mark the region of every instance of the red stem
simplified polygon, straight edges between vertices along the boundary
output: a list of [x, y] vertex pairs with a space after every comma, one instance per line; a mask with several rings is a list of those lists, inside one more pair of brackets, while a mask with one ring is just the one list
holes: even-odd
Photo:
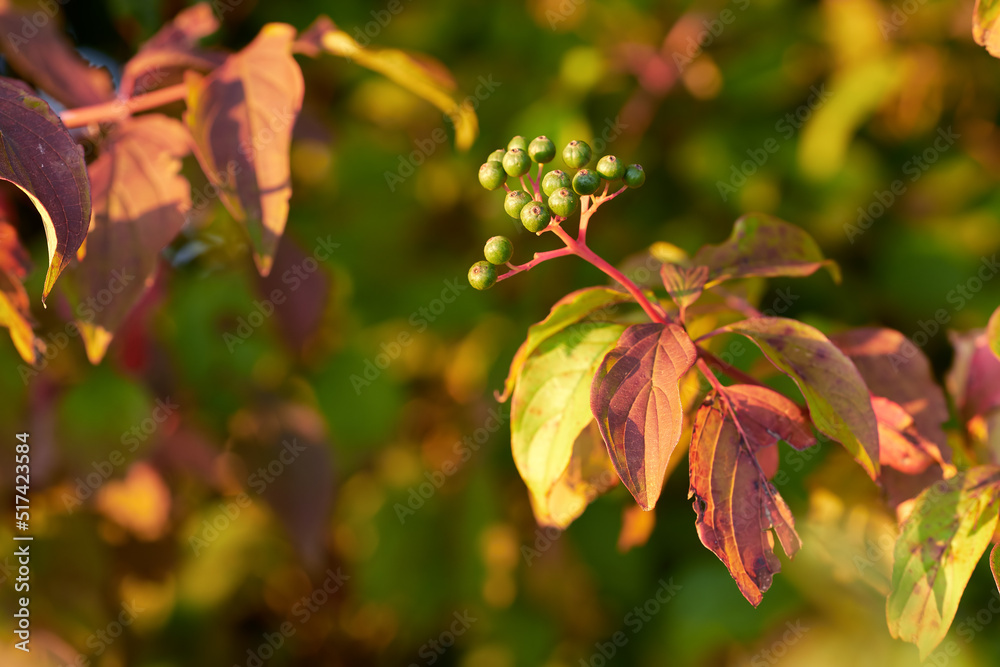
[[117, 99], [91, 106], [65, 110], [59, 115], [65, 127], [70, 128], [85, 127], [96, 123], [107, 122], [117, 122], [135, 113], [150, 110], [167, 104], [185, 99], [188, 88], [184, 83], [163, 88], [143, 95], [127, 99]]
[[554, 250], [536, 253], [531, 261], [521, 265], [513, 265], [508, 262], [507, 265], [511, 270], [498, 277], [497, 282], [501, 281], [514, 275], [528, 270], [549, 259], [572, 254], [572, 251], [568, 248], [560, 248]]

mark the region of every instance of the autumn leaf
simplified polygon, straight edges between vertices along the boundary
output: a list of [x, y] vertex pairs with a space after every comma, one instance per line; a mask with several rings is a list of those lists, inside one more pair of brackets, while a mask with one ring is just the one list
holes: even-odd
[[915, 428], [913, 417], [896, 403], [883, 397], [873, 395], [871, 400], [878, 424], [879, 440], [879, 458], [881, 464], [911, 475], [916, 475], [923, 472], [934, 463], [944, 464], [936, 445], [925, 440]]
[[511, 408], [512, 449], [514, 461], [533, 498], [546, 502], [553, 487], [563, 475], [571, 460], [575, 441], [593, 417], [590, 412], [590, 385], [596, 369], [607, 352], [612, 349], [625, 329], [624, 325], [605, 322], [579, 322], [562, 329], [542, 341], [527, 358], [516, 379]]
[[990, 348], [997, 357], [1000, 358], [1000, 306], [994, 312], [988, 323], [987, 330], [987, 336]]
[[[30, 256], [19, 241], [16, 229], [4, 219], [0, 218], [0, 270], [6, 271], [16, 278], [23, 280], [31, 270]], [[7, 203], [2, 202], [0, 207]]]
[[545, 497], [530, 493], [532, 510], [539, 525], [550, 526], [563, 530], [582, 514], [590, 503], [617, 484], [618, 477], [607, 455], [603, 440], [592, 418], [573, 443], [571, 457], [564, 471], [554, 482]]
[[327, 16], [321, 16], [304, 32], [296, 43], [296, 51], [314, 57], [322, 51], [348, 59], [381, 74], [439, 108], [454, 124], [456, 146], [461, 150], [470, 149], [478, 134], [478, 120], [472, 105], [468, 100], [459, 101], [451, 94], [455, 84], [442, 74], [447, 71], [440, 64], [429, 65], [426, 57], [419, 58], [400, 50], [364, 48], [347, 33], [341, 30]]
[[1000, 35], [997, 31], [997, 21], [1000, 16], [1000, 2], [996, 0], [976, 0], [973, 15], [973, 35], [977, 44], [985, 47], [992, 56], [1000, 58]]
[[0, 77], [0, 113], [4, 118], [0, 140], [0, 178], [14, 184], [29, 196], [42, 218], [48, 245], [49, 265], [43, 289], [43, 304], [62, 271], [66, 268], [86, 236], [91, 214], [91, 193], [82, 149], [75, 141], [46, 102], [38, 97], [23, 83]]
[[767, 406], [771, 397], [754, 387], [735, 386], [725, 389], [736, 414], [735, 420], [724, 403], [726, 399], [713, 392], [697, 412], [689, 457], [690, 473], [689, 498], [693, 497], [699, 538], [726, 566], [745, 598], [755, 606], [759, 605], [775, 574], [780, 571], [780, 563], [774, 552], [773, 530], [787, 555], [792, 558], [801, 546], [790, 509], [767, 478], [755, 458], [758, 451], [776, 443], [777, 438], [796, 440], [804, 427], [797, 416], [790, 418], [785, 404], [772, 412]]
[[590, 395], [590, 405], [619, 476], [642, 508], [648, 511], [654, 507], [660, 494], [668, 461], [679, 440], [682, 431], [683, 413], [678, 383], [697, 359], [697, 351], [684, 329], [672, 323], [648, 323], [631, 326], [625, 330], [614, 349], [609, 352], [600, 364], [594, 377]]
[[146, 42], [124, 66], [118, 93], [123, 98], [145, 93], [179, 79], [185, 69], [208, 71], [222, 64], [227, 54], [223, 52], [200, 49], [197, 42], [219, 30], [219, 23], [210, 5], [203, 2], [183, 10]]
[[877, 479], [879, 474], [879, 454], [877, 422], [872, 408], [869, 391], [857, 369], [848, 357], [815, 328], [795, 320], [773, 317], [760, 317], [747, 319], [724, 327], [720, 330], [740, 333], [754, 342], [777, 369], [789, 376], [799, 388], [807, 402], [812, 422], [819, 431], [841, 443], [873, 479]]
[[184, 225], [190, 205], [190, 185], [180, 173], [181, 160], [190, 150], [190, 136], [185, 126], [177, 120], [158, 114], [148, 114], [121, 122], [103, 147], [102, 153], [89, 167], [94, 199], [93, 219], [79, 265], [70, 271], [78, 307], [77, 318], [89, 360], [96, 364], [102, 359], [114, 335], [134, 307], [153, 284], [161, 252], [175, 237]]
[[33, 328], [33, 319], [30, 312], [29, 298], [19, 279], [5, 269], [0, 268], [0, 326], [9, 329], [9, 333], [15, 348], [26, 363], [33, 365], [37, 362], [39, 354], [44, 351], [45, 347], [43, 342], [35, 336]]
[[661, 266], [660, 272], [663, 283], [667, 291], [680, 310], [680, 319], [684, 320], [687, 307], [694, 303], [701, 296], [704, 286], [708, 279], [709, 271], [707, 266], [684, 267], [676, 264], [666, 263]]
[[5, 36], [0, 41], [0, 49], [15, 71], [60, 102], [70, 108], [94, 105], [110, 100], [114, 96], [111, 76], [106, 69], [92, 66], [82, 58], [63, 33], [60, 21], [53, 15], [43, 22], [37, 20], [38, 7], [20, 9], [10, 0], [0, 0], [0, 34]]
[[656, 521], [656, 513], [644, 511], [639, 505], [627, 505], [622, 512], [622, 525], [617, 542], [617, 550], [621, 553], [626, 553], [634, 548], [644, 546], [648, 541], [655, 527]]
[[695, 254], [691, 263], [709, 267], [710, 273], [706, 288], [734, 278], [788, 276], [807, 276], [825, 266], [836, 282], [840, 283], [840, 270], [834, 261], [825, 259], [817, 243], [802, 229], [769, 215], [754, 213], [742, 216], [734, 224], [733, 230], [728, 240], [718, 245], [706, 245]]
[[949, 334], [955, 353], [952, 366], [946, 377], [946, 385], [964, 419], [968, 420], [974, 417], [987, 415], [1000, 407], [1000, 359], [994, 354], [989, 346], [986, 332], [981, 329], [959, 334], [951, 332]]
[[995, 466], [979, 466], [960, 473], [925, 490], [917, 499], [913, 510], [903, 525], [895, 547], [891, 591], [887, 603], [887, 619], [892, 636], [917, 644], [922, 660], [944, 639], [953, 620], [962, 595], [976, 564], [983, 554], [996, 528], [1000, 503], [1000, 469]]
[[600, 319], [593, 315], [597, 311], [613, 312], [617, 304], [631, 299], [628, 294], [620, 290], [603, 287], [590, 287], [569, 293], [554, 304], [545, 319], [529, 327], [526, 339], [521, 345], [513, 357], [502, 394], [497, 392], [496, 399], [501, 402], [507, 401], [512, 391], [517, 377], [526, 360], [543, 341], [570, 325], [587, 318]]
[[995, 544], [992, 549], [990, 555], [990, 566], [994, 581], [1000, 592], [1000, 549], [1000, 545]]
[[296, 32], [290, 25], [273, 23], [265, 26], [255, 40], [241, 51], [228, 57], [223, 64], [205, 78], [188, 71], [188, 109], [183, 116], [194, 138], [195, 154], [211, 183], [218, 187], [223, 201], [234, 217], [245, 224], [255, 251], [254, 256], [259, 272], [264, 276], [270, 272], [274, 254], [287, 221], [291, 193], [290, 172], [290, 147], [292, 131], [301, 108], [304, 89], [302, 74], [290, 51]]

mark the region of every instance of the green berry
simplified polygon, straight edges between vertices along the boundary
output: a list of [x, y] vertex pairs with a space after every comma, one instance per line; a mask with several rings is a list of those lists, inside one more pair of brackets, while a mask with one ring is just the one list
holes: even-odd
[[484, 256], [489, 263], [496, 265], [506, 264], [511, 259], [513, 252], [513, 244], [509, 239], [503, 236], [494, 236], [488, 240], [484, 248]]
[[600, 159], [596, 167], [596, 171], [604, 178], [610, 180], [614, 180], [622, 178], [625, 174], [626, 168], [614, 155], [606, 155]]
[[507, 150], [501, 148], [494, 151], [490, 154], [487, 161], [490, 162], [498, 162], [502, 163], [503, 158]]
[[637, 188], [643, 185], [646, 177], [642, 166], [638, 164], [633, 164], [628, 166], [623, 177], [625, 184], [631, 188]]
[[561, 170], [557, 169], [547, 173], [543, 178], [542, 183], [542, 189], [545, 195], [549, 196], [558, 189], [571, 187], [572, 183], [571, 177]]
[[532, 197], [527, 193], [521, 190], [513, 190], [507, 194], [505, 199], [504, 208], [507, 214], [512, 218], [519, 219], [521, 210], [527, 204], [532, 201]]
[[479, 261], [472, 265], [468, 273], [468, 279], [471, 286], [477, 290], [486, 290], [493, 286], [497, 281], [497, 273], [495, 267], [487, 261]]
[[558, 216], [565, 218], [570, 216], [577, 208], [579, 201], [578, 195], [568, 188], [563, 188], [555, 191], [549, 198], [548, 204], [551, 211]]
[[501, 165], [494, 161], [488, 161], [481, 166], [479, 170], [479, 181], [484, 188], [491, 191], [495, 190], [501, 187], [507, 179], [507, 175]]
[[555, 144], [547, 137], [543, 135], [535, 138], [528, 146], [528, 153], [531, 159], [537, 163], [542, 164], [550, 162], [554, 159], [556, 152]]
[[586, 142], [575, 140], [566, 145], [563, 151], [563, 158], [567, 165], [573, 168], [578, 169], [584, 167], [590, 161], [592, 154], [591, 148]]
[[525, 175], [529, 170], [531, 166], [531, 160], [525, 150], [515, 147], [508, 150], [503, 158], [503, 168], [507, 174], [515, 178]]
[[600, 175], [596, 172], [585, 169], [581, 169], [574, 177], [572, 181], [572, 186], [575, 191], [581, 195], [589, 195], [595, 193], [602, 183]]
[[507, 149], [508, 150], [515, 148], [519, 148], [524, 151], [527, 151], [527, 142], [523, 136], [518, 135], [512, 138], [508, 144]]
[[522, 224], [529, 232], [536, 233], [547, 227], [551, 220], [551, 214], [548, 208], [545, 204], [538, 202], [532, 202], [521, 209], [520, 216]]

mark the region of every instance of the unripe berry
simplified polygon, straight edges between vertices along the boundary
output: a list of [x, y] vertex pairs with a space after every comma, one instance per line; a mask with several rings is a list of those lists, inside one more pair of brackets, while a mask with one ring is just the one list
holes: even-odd
[[615, 180], [623, 177], [625, 173], [626, 169], [625, 165], [620, 162], [614, 155], [606, 155], [600, 159], [596, 167], [596, 171], [603, 177], [609, 180]]
[[484, 248], [484, 256], [489, 263], [496, 265], [506, 264], [511, 259], [513, 252], [513, 244], [509, 239], [503, 236], [494, 236], [489, 239]]
[[536, 233], [546, 228], [549, 224], [551, 220], [551, 214], [548, 208], [545, 204], [538, 202], [532, 202], [522, 208], [520, 213], [520, 217], [522, 224], [529, 232]]
[[572, 183], [571, 177], [561, 170], [557, 169], [547, 173], [543, 178], [542, 183], [542, 189], [545, 195], [549, 196], [558, 189], [571, 187]]
[[506, 152], [505, 149], [500, 148], [494, 151], [490, 154], [487, 161], [490, 162], [498, 162], [502, 163], [503, 158]]
[[586, 142], [575, 140], [568, 143], [563, 152], [563, 158], [567, 165], [573, 168], [578, 169], [584, 167], [590, 161], [592, 154], [591, 148]]
[[523, 207], [532, 201], [532, 197], [527, 193], [521, 190], [513, 190], [506, 195], [504, 206], [505, 212], [512, 218], [519, 219], [521, 210]]
[[556, 152], [555, 144], [547, 137], [543, 135], [535, 138], [528, 146], [528, 153], [531, 159], [537, 163], [542, 164], [550, 162], [554, 159]]
[[513, 148], [519, 148], [524, 151], [527, 151], [527, 142], [523, 136], [518, 135], [512, 138], [508, 144], [507, 150], [511, 150]]
[[601, 186], [601, 177], [595, 172], [586, 169], [582, 169], [573, 177], [572, 186], [575, 191], [581, 195], [589, 195], [594, 193]]
[[468, 273], [468, 279], [471, 286], [478, 290], [486, 290], [493, 286], [497, 281], [497, 273], [495, 267], [487, 261], [479, 261], [472, 265]]
[[643, 185], [646, 177], [642, 166], [638, 164], [633, 164], [628, 166], [623, 177], [625, 184], [631, 188], [637, 188]]
[[580, 200], [573, 191], [567, 188], [563, 188], [555, 191], [549, 198], [548, 204], [551, 211], [556, 215], [565, 218], [570, 216], [576, 209]]
[[526, 151], [516, 147], [508, 150], [503, 158], [503, 168], [507, 174], [515, 178], [525, 175], [529, 170], [531, 166], [531, 161]]
[[494, 161], [488, 161], [481, 166], [479, 170], [479, 181], [484, 188], [491, 191], [495, 190], [501, 187], [507, 179], [507, 175], [501, 165]]

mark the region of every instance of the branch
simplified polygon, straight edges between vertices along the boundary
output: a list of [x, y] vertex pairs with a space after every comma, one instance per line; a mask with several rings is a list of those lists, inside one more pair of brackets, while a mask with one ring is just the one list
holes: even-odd
[[188, 87], [183, 83], [164, 88], [136, 97], [125, 99], [117, 99], [96, 105], [65, 110], [59, 115], [66, 128], [74, 128], [85, 127], [96, 123], [121, 121], [134, 113], [150, 110], [167, 104], [185, 99], [187, 95]]

